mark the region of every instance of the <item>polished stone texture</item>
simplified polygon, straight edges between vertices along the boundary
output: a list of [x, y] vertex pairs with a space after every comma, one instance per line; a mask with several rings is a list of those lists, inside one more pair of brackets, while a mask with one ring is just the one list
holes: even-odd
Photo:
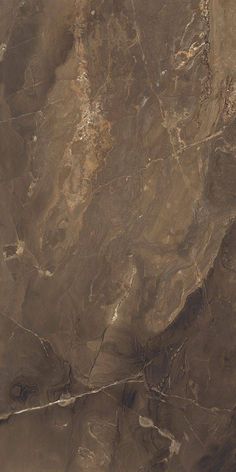
[[230, 0], [0, 0], [0, 367], [0, 472], [236, 472], [236, 35], [236, 1]]

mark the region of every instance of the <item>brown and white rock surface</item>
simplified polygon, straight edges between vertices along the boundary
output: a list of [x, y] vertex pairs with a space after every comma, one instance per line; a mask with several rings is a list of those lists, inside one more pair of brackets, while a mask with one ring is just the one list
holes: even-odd
[[0, 471], [8, 472], [235, 472], [236, 468], [236, 43], [236, 2], [231, 0], [0, 0], [0, 366]]

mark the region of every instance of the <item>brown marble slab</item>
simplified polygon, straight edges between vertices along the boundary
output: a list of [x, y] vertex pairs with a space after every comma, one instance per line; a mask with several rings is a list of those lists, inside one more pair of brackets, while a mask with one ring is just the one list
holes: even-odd
[[0, 0], [0, 468], [1, 472], [236, 472], [236, 94], [236, 2], [230, 0]]

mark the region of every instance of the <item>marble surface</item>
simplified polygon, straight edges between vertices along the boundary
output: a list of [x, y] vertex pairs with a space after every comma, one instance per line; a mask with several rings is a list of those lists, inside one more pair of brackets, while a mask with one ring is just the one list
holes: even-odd
[[0, 471], [8, 472], [234, 472], [236, 468], [236, 167], [236, 2], [231, 0], [0, 0], [0, 367]]

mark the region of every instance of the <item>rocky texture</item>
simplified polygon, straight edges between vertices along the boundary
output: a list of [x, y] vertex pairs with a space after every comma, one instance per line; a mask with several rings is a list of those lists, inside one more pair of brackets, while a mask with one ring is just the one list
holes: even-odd
[[233, 0], [1, 0], [0, 27], [0, 310], [0, 419], [1, 472], [231, 472], [236, 470], [236, 417], [235, 402], [236, 380], [236, 162], [235, 158], [236, 80], [236, 4]]

